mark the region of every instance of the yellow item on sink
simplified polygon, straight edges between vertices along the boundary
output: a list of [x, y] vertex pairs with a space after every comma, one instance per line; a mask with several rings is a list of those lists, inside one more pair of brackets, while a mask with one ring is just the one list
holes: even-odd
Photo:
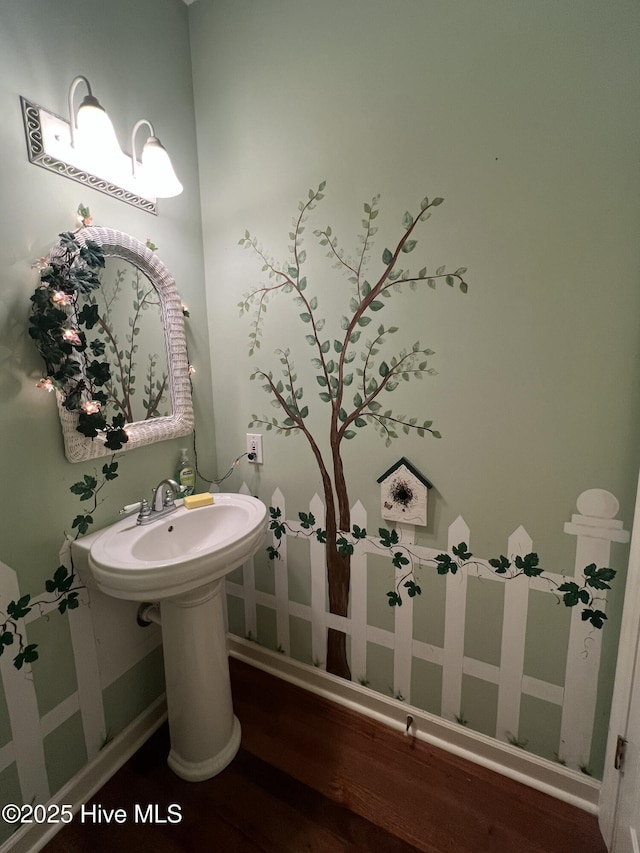
[[199, 493], [201, 494], [188, 495], [184, 497], [184, 508], [191, 509], [211, 505], [214, 503], [213, 495], [209, 493]]

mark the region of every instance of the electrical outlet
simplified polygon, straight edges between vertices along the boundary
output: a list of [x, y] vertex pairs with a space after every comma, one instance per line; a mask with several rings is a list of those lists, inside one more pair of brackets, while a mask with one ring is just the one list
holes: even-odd
[[248, 433], [246, 436], [246, 445], [247, 453], [254, 454], [254, 458], [249, 460], [253, 464], [263, 464], [263, 459], [262, 434], [252, 434]]

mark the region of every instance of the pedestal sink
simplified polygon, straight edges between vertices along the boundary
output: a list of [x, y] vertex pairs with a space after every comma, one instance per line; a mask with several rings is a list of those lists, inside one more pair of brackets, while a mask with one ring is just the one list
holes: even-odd
[[181, 508], [147, 526], [137, 525], [135, 518], [122, 520], [107, 528], [94, 540], [89, 552], [89, 569], [99, 589], [110, 596], [137, 601], [160, 603], [171, 748], [167, 764], [181, 777], [190, 781], [204, 780], [219, 773], [233, 759], [240, 745], [240, 725], [233, 713], [227, 653], [223, 602], [224, 576], [253, 555], [262, 544], [267, 526], [267, 509], [259, 499], [240, 494], [215, 494], [213, 505], [192, 509]]

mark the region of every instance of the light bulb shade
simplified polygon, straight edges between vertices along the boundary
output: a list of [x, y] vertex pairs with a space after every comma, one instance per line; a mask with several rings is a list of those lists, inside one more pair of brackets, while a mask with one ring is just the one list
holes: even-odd
[[173, 197], [182, 193], [183, 187], [176, 175], [167, 151], [156, 136], [150, 136], [142, 148], [141, 160], [144, 184], [151, 189], [155, 197]]
[[87, 95], [78, 109], [76, 121], [78, 142], [78, 147], [95, 161], [113, 168], [114, 164], [119, 164], [123, 156], [111, 121], [106, 112], [99, 103], [92, 95]]

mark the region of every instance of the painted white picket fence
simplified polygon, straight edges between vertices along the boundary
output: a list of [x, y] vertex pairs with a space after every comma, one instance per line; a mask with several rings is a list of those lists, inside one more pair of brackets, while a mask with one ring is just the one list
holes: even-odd
[[[227, 581], [227, 593], [243, 600], [246, 631], [257, 637], [257, 605], [275, 609], [278, 646], [290, 655], [289, 616], [295, 616], [310, 621], [313, 659], [323, 660], [326, 653], [326, 629], [331, 626], [350, 635], [351, 669], [355, 675], [366, 673], [367, 641], [394, 650], [394, 692], [411, 702], [411, 658], [420, 658], [443, 667], [441, 715], [449, 719], [460, 712], [463, 673], [477, 677], [498, 686], [497, 738], [504, 741], [506, 732], [518, 733], [521, 695], [535, 696], [562, 707], [561, 754], [570, 766], [578, 766], [589, 755], [594, 718], [602, 633], [581, 620], [579, 606], [572, 611], [566, 675], [563, 687], [523, 675], [529, 590], [550, 591], [545, 580], [522, 577], [509, 582], [494, 573], [485, 561], [474, 557], [474, 564], [454, 576], [447, 575], [444, 643], [441, 648], [413, 639], [413, 600], [406, 596], [402, 608], [394, 608], [395, 625], [392, 632], [367, 624], [367, 556], [381, 551], [372, 541], [358, 540], [351, 562], [350, 618], [339, 617], [326, 612], [325, 547], [312, 536], [309, 541], [311, 568], [310, 607], [289, 600], [287, 542], [284, 536], [280, 548], [281, 559], [274, 561], [275, 595], [256, 590], [253, 559], [243, 565], [243, 585]], [[0, 744], [0, 773], [15, 763], [23, 802], [46, 803], [55, 792], [50, 790], [45, 757], [45, 738], [78, 711], [81, 716], [88, 761], [96, 757], [106, 736], [102, 691], [161, 642], [159, 631], [136, 628], [134, 604], [87, 592], [81, 595], [81, 604], [68, 615], [78, 689], [45, 714], [40, 713], [35, 686], [28, 666], [15, 670], [11, 646], [0, 657], [0, 674], [11, 732], [10, 740]], [[586, 565], [608, 566], [611, 542], [626, 542], [630, 536], [616, 518], [618, 502], [610, 493], [592, 489], [578, 498], [578, 511], [564, 527], [565, 532], [576, 537], [575, 571], [579, 578]], [[463, 654], [467, 580], [474, 575], [505, 585], [501, 659], [500, 666], [493, 666]], [[14, 569], [0, 562], [0, 609], [22, 596]], [[507, 555], [524, 555], [534, 549], [529, 536], [521, 526], [508, 538]], [[35, 607], [24, 620], [18, 620], [18, 631], [28, 640], [30, 623], [47, 616], [57, 605]], [[470, 544], [470, 531], [460, 517], [449, 527], [449, 549], [463, 541]], [[367, 527], [366, 511], [358, 501], [352, 511], [352, 523]], [[421, 560], [433, 559], [439, 551], [412, 544], [411, 551]], [[308, 507], [317, 520], [324, 519], [323, 503], [317, 495]], [[284, 495], [276, 490], [271, 501], [286, 519]], [[416, 533], [411, 526], [401, 527], [402, 541], [410, 545]], [[299, 522], [289, 521], [292, 536], [303, 532]], [[607, 597], [603, 591], [597, 607], [605, 611]], [[583, 653], [588, 638], [589, 654]], [[61, 562], [68, 560], [63, 548]]]
[[[367, 556], [382, 553], [378, 544], [368, 538], [355, 541], [351, 565], [350, 617], [341, 617], [327, 612], [325, 547], [296, 521], [288, 520], [279, 548], [280, 559], [273, 560], [275, 595], [256, 589], [253, 560], [243, 566], [243, 584], [227, 581], [227, 594], [243, 600], [246, 635], [258, 636], [257, 605], [275, 610], [278, 649], [290, 656], [290, 615], [310, 622], [313, 661], [324, 661], [326, 654], [326, 631], [330, 626], [350, 636], [351, 669], [354, 679], [367, 672], [367, 645], [368, 641], [393, 650], [394, 694], [411, 704], [411, 670], [414, 657], [442, 666], [441, 716], [450, 720], [462, 713], [461, 702], [463, 674], [497, 685], [498, 696], [495, 738], [504, 741], [518, 733], [522, 695], [528, 695], [562, 707], [562, 717], [559, 753], [569, 766], [576, 768], [589, 760], [595, 714], [602, 633], [581, 618], [581, 606], [572, 609], [564, 686], [555, 685], [524, 674], [526, 632], [530, 590], [551, 594], [555, 588], [544, 579], [522, 576], [511, 580], [495, 573], [486, 560], [477, 558], [461, 572], [446, 575], [444, 642], [442, 648], [414, 639], [413, 599], [404, 595], [402, 607], [394, 607], [394, 631], [367, 624]], [[608, 492], [594, 488], [582, 494], [577, 501], [578, 511], [564, 527], [564, 532], [577, 538], [574, 575], [553, 575], [558, 584], [577, 578], [581, 585], [583, 568], [593, 563], [602, 568], [609, 565], [611, 542], [628, 542], [629, 534], [615, 517], [619, 502]], [[493, 583], [504, 584], [504, 613], [499, 667], [464, 654], [468, 578], [475, 576]], [[311, 572], [310, 606], [289, 600], [287, 538], [304, 535], [309, 541]], [[441, 551], [415, 544], [415, 527], [408, 525], [397, 525], [402, 544], [410, 545], [417, 561], [432, 561]], [[509, 537], [505, 554], [511, 558], [534, 551], [532, 540], [522, 525]], [[448, 532], [448, 551], [463, 542], [470, 546], [471, 532], [460, 516], [451, 525]], [[367, 528], [366, 509], [357, 501], [351, 512], [351, 524]], [[323, 524], [326, 509], [317, 494], [308, 505], [318, 524]], [[281, 510], [280, 522], [286, 520], [286, 503], [279, 489], [272, 496], [271, 505]], [[597, 608], [606, 611], [606, 591], [598, 591]], [[405, 575], [410, 566], [404, 566], [398, 577]]]
[[[160, 631], [154, 626], [144, 632], [138, 628], [135, 619], [137, 604], [111, 599], [95, 590], [84, 589], [79, 595], [80, 606], [67, 612], [65, 617], [58, 615], [56, 603], [35, 605], [24, 619], [17, 620], [17, 629], [28, 644], [30, 625], [40, 619], [68, 619], [78, 689], [45, 713], [41, 715], [33, 675], [28, 664], [18, 671], [13, 664], [18, 644], [7, 646], [0, 658], [0, 673], [11, 733], [10, 739], [0, 746], [0, 774], [15, 763], [23, 803], [47, 803], [56, 792], [51, 789], [45, 761], [45, 743], [47, 736], [79, 711], [82, 725], [87, 761], [95, 759], [105, 742], [107, 734], [102, 691], [155, 648], [160, 643]], [[16, 571], [0, 562], [0, 612], [5, 613], [8, 601], [20, 599], [21, 595]], [[60, 553], [60, 562], [70, 567], [69, 545], [66, 541]], [[32, 601], [44, 595], [32, 593]]]

